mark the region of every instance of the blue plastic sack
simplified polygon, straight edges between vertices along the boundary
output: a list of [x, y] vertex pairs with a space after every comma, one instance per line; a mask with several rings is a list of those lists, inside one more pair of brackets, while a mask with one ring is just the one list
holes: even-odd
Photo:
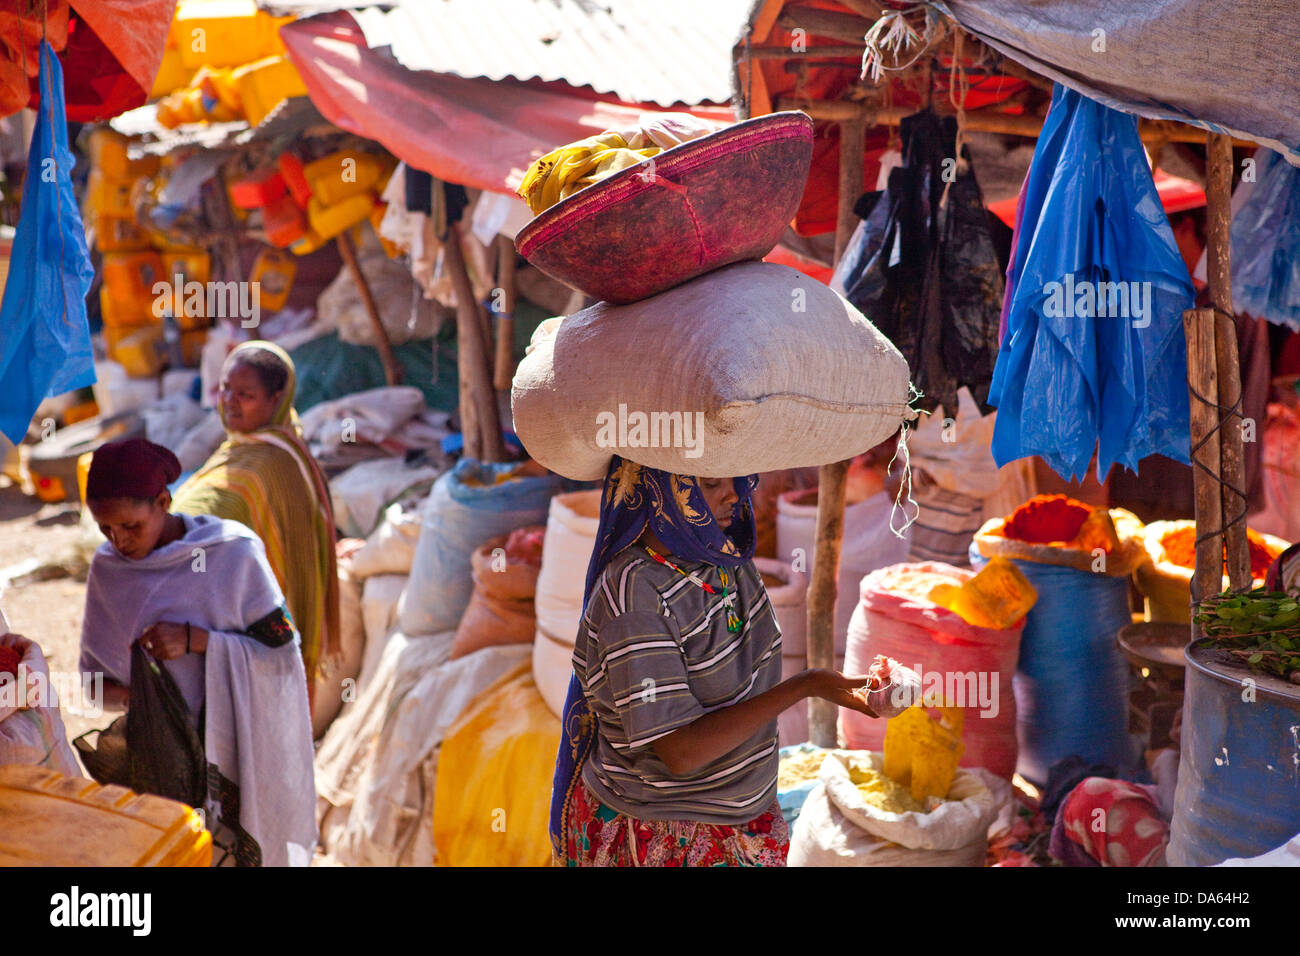
[[[1129, 577], [1109, 577], [1072, 568], [1011, 559], [1037, 591], [1038, 599], [1026, 616], [1013, 683], [1017, 711], [1018, 773], [1039, 787], [1045, 785], [1050, 766], [1073, 754], [1090, 763], [1109, 764], [1129, 779], [1134, 769], [1134, 752], [1128, 733], [1129, 668], [1116, 643], [1119, 630], [1131, 621], [1128, 596]], [[989, 563], [972, 542], [970, 549], [972, 567], [979, 569]]]
[[1057, 84], [1026, 182], [1023, 219], [1011, 268], [1012, 299], [988, 401], [999, 408], [991, 451], [999, 465], [1037, 453], [1063, 478], [1082, 478], [1096, 449], [1099, 481], [1116, 462], [1137, 472], [1139, 460], [1155, 453], [1189, 462], [1189, 420], [1182, 312], [1193, 305], [1194, 291], [1155, 188], [1133, 116], [1119, 113]]
[[397, 607], [400, 630], [407, 635], [428, 635], [456, 629], [472, 595], [472, 589], [471, 554], [489, 539], [531, 524], [545, 524], [552, 496], [566, 489], [565, 479], [552, 475], [497, 479], [519, 467], [518, 463], [489, 464], [463, 458], [452, 470], [439, 477], [422, 508], [422, 522], [408, 582]]
[[62, 67], [47, 41], [42, 41], [40, 71], [41, 101], [29, 152], [20, 217], [13, 244], [13, 252], [0, 310], [0, 431], [16, 444], [22, 440], [42, 399], [95, 383], [95, 377], [85, 302], [93, 277], [83, 226], [70, 182], [74, 158], [68, 147]]
[[[792, 828], [808, 796], [819, 783], [819, 778], [815, 777], [785, 789], [778, 788], [777, 799], [782, 816], [788, 826]], [[818, 747], [809, 743], [801, 743], [780, 748], [779, 757], [784, 758], [806, 753], [831, 753], [829, 749]]]
[[1256, 181], [1245, 201], [1232, 217], [1230, 235], [1232, 276], [1231, 281], [1235, 309], [1300, 331], [1300, 171], [1271, 150], [1259, 150], [1255, 155]]

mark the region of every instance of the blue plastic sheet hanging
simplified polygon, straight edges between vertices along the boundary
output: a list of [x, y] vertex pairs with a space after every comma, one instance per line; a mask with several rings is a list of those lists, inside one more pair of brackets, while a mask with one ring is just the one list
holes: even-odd
[[1023, 216], [1011, 269], [1012, 301], [988, 400], [998, 408], [992, 450], [998, 465], [1036, 453], [1063, 478], [1081, 479], [1096, 451], [1098, 480], [1117, 462], [1137, 472], [1140, 459], [1155, 453], [1189, 462], [1189, 419], [1182, 312], [1193, 305], [1194, 291], [1156, 190], [1133, 116], [1113, 110], [1057, 84], [1025, 185]]
[[39, 76], [41, 103], [30, 146], [20, 217], [13, 243], [12, 259], [0, 308], [0, 431], [16, 444], [23, 438], [42, 399], [95, 383], [95, 378], [85, 300], [93, 279], [84, 230], [70, 180], [74, 158], [68, 147], [62, 68], [50, 44], [42, 40]]
[[1261, 149], [1254, 155], [1256, 183], [1245, 183], [1237, 188], [1251, 190], [1232, 217], [1230, 234], [1233, 300], [1235, 309], [1300, 331], [1300, 171], [1271, 150]]

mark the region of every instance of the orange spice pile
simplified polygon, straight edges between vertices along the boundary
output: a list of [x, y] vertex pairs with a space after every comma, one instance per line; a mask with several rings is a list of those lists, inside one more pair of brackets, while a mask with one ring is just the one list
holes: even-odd
[[[1160, 538], [1166, 561], [1189, 570], [1195, 568], [1195, 550], [1196, 528], [1192, 524], [1166, 533]], [[1247, 535], [1252, 579], [1261, 579], [1266, 575], [1275, 555], [1271, 554], [1262, 536], [1253, 530], [1247, 529]]]

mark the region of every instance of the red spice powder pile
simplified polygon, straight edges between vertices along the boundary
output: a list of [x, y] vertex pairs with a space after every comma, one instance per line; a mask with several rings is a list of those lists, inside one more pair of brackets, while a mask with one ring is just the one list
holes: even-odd
[[0, 646], [0, 674], [7, 673], [16, 677], [21, 658], [17, 651], [14, 648], [6, 646]]
[[[1164, 550], [1166, 560], [1175, 565], [1189, 569], [1195, 569], [1195, 547], [1196, 529], [1192, 524], [1166, 533], [1161, 538], [1161, 544]], [[1252, 577], [1257, 579], [1265, 577], [1275, 555], [1270, 553], [1262, 536], [1248, 528], [1247, 533], [1251, 572]]]
[[1005, 537], [1030, 543], [1045, 544], [1058, 541], [1071, 541], [1077, 536], [1084, 522], [1093, 510], [1091, 506], [1062, 494], [1037, 495], [1015, 510], [1004, 524], [1002, 531]]

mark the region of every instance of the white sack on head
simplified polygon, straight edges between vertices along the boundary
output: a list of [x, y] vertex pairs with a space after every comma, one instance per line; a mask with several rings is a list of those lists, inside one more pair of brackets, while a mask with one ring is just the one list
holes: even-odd
[[786, 266], [746, 261], [729, 266], [642, 301], [620, 307], [600, 302], [534, 337], [532, 352], [520, 363], [511, 392], [515, 430], [531, 456], [551, 470], [578, 480], [603, 479], [612, 454], [671, 472], [718, 478], [849, 459], [888, 438], [911, 413], [907, 363], [895, 347], [852, 305], [820, 283]]

